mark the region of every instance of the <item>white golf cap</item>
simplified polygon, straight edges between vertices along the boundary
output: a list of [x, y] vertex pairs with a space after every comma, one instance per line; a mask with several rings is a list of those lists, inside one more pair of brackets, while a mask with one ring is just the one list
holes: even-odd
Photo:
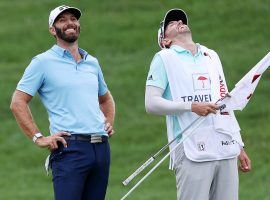
[[188, 24], [188, 20], [187, 15], [182, 9], [175, 8], [168, 11], [167, 12], [164, 17], [163, 21], [161, 21], [159, 30], [158, 31], [158, 43], [161, 49], [165, 48], [162, 43], [163, 40], [165, 36], [165, 31], [167, 26], [169, 22], [173, 21], [177, 21], [182, 20], [183, 23], [187, 25]]
[[157, 37], [159, 47], [162, 49], [165, 48], [163, 44], [162, 45], [163, 39], [163, 37], [161, 31], [162, 33], [161, 28], [159, 28], [158, 31], [158, 39]]
[[53, 27], [52, 26], [54, 23], [57, 17], [62, 13], [66, 11], [67, 11], [74, 14], [77, 19], [79, 19], [81, 15], [81, 11], [77, 8], [75, 7], [71, 7], [64, 5], [60, 5], [62, 6], [59, 6], [54, 9], [50, 12], [49, 19], [49, 27]]

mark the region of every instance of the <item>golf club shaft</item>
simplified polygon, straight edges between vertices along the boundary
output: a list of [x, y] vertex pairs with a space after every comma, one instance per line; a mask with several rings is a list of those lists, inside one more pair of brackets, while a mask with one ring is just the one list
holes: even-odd
[[130, 182], [132, 180], [142, 171], [153, 162], [155, 158], [153, 157], [151, 157], [142, 165], [132, 174], [125, 180], [122, 182], [124, 186], [128, 185]]
[[[147, 167], [154, 161], [156, 157], [162, 153], [162, 152], [166, 150], [169, 145], [170, 145], [179, 138], [179, 136], [183, 135], [183, 133], [184, 133], [200, 120], [203, 117], [201, 116], [196, 119], [183, 130], [172, 140], [160, 149], [157, 153], [152, 156], [144, 163], [134, 172], [126, 179], [122, 182], [124, 186], [126, 186], [138, 175]], [[216, 104], [221, 101], [228, 97], [230, 97], [230, 95], [228, 92], [224, 97], [217, 100], [215, 104]]]
[[142, 165], [133, 173], [126, 179], [122, 182], [125, 187], [127, 185], [139, 174], [148, 166], [154, 161], [157, 156], [167, 149], [167, 147], [171, 144], [176, 140], [178, 139], [180, 135], [181, 135], [185, 132], [197, 122], [201, 117], [196, 118], [193, 122], [177, 135], [177, 137], [176, 137], [164, 146], [155, 154], [151, 157]]
[[200, 125], [205, 119], [205, 117], [199, 117], [200, 120], [195, 119], [197, 123], [195, 123], [193, 128], [188, 135], [185, 136], [187, 137], [182, 138], [182, 140], [168, 153], [153, 167], [150, 171], [131, 188], [121, 199], [122, 200], [126, 199], [126, 197], [134, 191], [148, 176], [163, 162], [178, 146], [184, 142], [187, 138], [196, 133], [197, 132], [194, 132]]

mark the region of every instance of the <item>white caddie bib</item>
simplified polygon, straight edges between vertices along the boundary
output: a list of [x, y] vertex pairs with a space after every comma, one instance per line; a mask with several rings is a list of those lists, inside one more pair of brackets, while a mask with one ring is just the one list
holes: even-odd
[[[193, 63], [187, 63], [182, 61], [174, 50], [168, 49], [161, 50], [158, 54], [160, 55], [163, 61], [167, 75], [173, 101], [184, 102], [210, 102], [214, 103], [228, 92], [221, 64], [218, 55], [212, 50], [208, 49], [204, 46], [200, 46], [205, 56], [199, 62]], [[240, 134], [240, 128], [232, 111], [224, 113], [219, 113], [215, 115], [208, 115], [203, 123], [195, 131], [197, 132], [192, 136], [191, 136], [183, 142], [185, 155], [191, 160], [198, 162], [217, 160], [227, 159], [235, 157], [239, 154], [240, 150], [239, 146], [242, 142]], [[191, 124], [194, 120], [198, 118], [198, 115], [192, 112], [184, 112], [177, 115], [179, 124], [182, 130]], [[170, 141], [174, 138], [173, 133], [173, 125], [169, 117], [166, 118], [167, 126], [168, 140]], [[189, 134], [188, 130], [182, 135], [184, 136]], [[174, 159], [174, 152], [171, 155], [172, 162]], [[170, 146], [171, 150], [175, 145], [175, 144]]]

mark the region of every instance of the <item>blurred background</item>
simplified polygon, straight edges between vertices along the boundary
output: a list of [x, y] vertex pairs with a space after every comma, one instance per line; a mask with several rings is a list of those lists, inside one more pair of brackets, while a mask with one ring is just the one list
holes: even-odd
[[[116, 103], [115, 135], [110, 139], [112, 158], [110, 178], [106, 200], [118, 200], [133, 186], [123, 187], [121, 182], [154, 153], [167, 143], [165, 123], [165, 117], [147, 115], [144, 106], [144, 94], [146, 78], [152, 58], [159, 49], [157, 43], [157, 29], [167, 10], [177, 7], [185, 10], [189, 18], [189, 25], [193, 33], [193, 40], [217, 51], [222, 61], [230, 91], [244, 74], [250, 69], [269, 51], [270, 43], [269, 35], [270, 11], [270, 2], [266, 0], [217, 0], [213, 1], [191, 0], [90, 0], [57, 1], [53, 0], [0, 0], [0, 7], [1, 28], [0, 33], [0, 200], [44, 200], [53, 199], [53, 193], [51, 176], [47, 177], [43, 166], [45, 157], [49, 152], [45, 149], [40, 149], [24, 136], [18, 127], [9, 109], [10, 100], [13, 92], [26, 67], [34, 56], [50, 48], [55, 43], [54, 38], [48, 33], [48, 17], [50, 10], [57, 6], [64, 4], [80, 8], [83, 14], [80, 21], [81, 25], [80, 46], [94, 56], [98, 58], [107, 83]], [[252, 172], [245, 174], [240, 173], [240, 200], [269, 200], [270, 168], [270, 105], [269, 101], [270, 95], [269, 69], [261, 79], [254, 96], [243, 112], [236, 112], [242, 131], [242, 136], [246, 146], [246, 150], [252, 161]], [[141, 200], [163, 199], [167, 200], [176, 199], [176, 190], [174, 172], [168, 170], [168, 160], [166, 160], [153, 174], [134, 191], [128, 199]], [[47, 114], [37, 95], [30, 104], [36, 122], [43, 133], [48, 134], [48, 125]], [[140, 175], [135, 181], [139, 181]]]

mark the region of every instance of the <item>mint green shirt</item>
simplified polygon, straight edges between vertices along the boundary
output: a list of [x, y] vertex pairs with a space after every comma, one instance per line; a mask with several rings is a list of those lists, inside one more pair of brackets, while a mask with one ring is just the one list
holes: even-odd
[[[151, 63], [149, 72], [147, 77], [146, 86], [153, 86], [158, 87], [164, 90], [163, 97], [164, 98], [168, 100], [172, 100], [172, 98], [169, 84], [167, 76], [165, 67], [163, 62], [162, 59], [159, 54], [156, 54], [153, 59]], [[197, 44], [198, 50], [198, 52], [194, 57], [190, 51], [185, 49], [180, 46], [176, 45], [173, 45], [169, 48], [177, 52], [182, 61], [189, 63], [193, 63], [193, 64], [197, 62], [201, 59], [203, 59], [203, 55], [204, 56], [202, 52], [199, 44]], [[173, 123], [173, 130], [174, 136], [177, 136], [181, 131], [181, 129], [177, 120], [177, 118], [175, 115], [171, 115]]]

